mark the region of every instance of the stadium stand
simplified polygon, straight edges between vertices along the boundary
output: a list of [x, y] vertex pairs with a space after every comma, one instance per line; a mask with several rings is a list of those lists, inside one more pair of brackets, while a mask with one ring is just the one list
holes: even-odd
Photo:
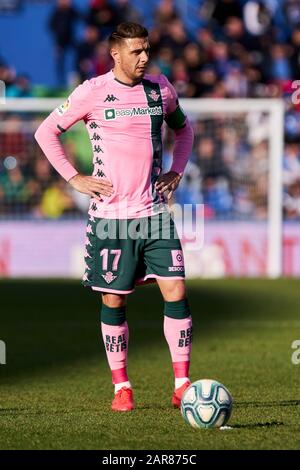
[[[130, 19], [144, 22], [149, 27], [151, 46], [151, 63], [149, 69], [151, 73], [164, 73], [174, 85], [180, 98], [265, 98], [280, 97], [286, 102], [285, 129], [283, 207], [285, 219], [300, 219], [300, 142], [299, 138], [300, 108], [291, 102], [292, 83], [300, 74], [300, 4], [293, 0], [278, 0], [261, 2], [257, 0], [181, 1], [163, 0], [159, 1], [91, 0], [88, 8], [82, 8], [87, 2], [59, 0], [54, 8], [44, 1], [48, 9], [43, 34], [49, 38], [56, 53], [56, 87], [48, 83], [37, 83], [35, 76], [39, 64], [32, 64], [31, 76], [19, 69], [18, 61], [0, 59], [0, 79], [6, 83], [7, 97], [20, 97], [67, 96], [69, 90], [82, 81], [110, 70], [111, 64], [106, 38], [118, 22]], [[176, 197], [178, 202], [205, 202], [207, 217], [219, 219], [244, 218], [263, 219], [266, 215], [267, 175], [265, 170], [267, 149], [265, 142], [252, 144], [240, 117], [239, 122], [214, 122], [210, 119], [195, 123], [196, 138], [193, 154], [184, 179]], [[81, 216], [86, 204], [63, 184], [40, 153], [32, 137], [36, 121], [41, 116], [24, 117], [20, 113], [1, 115], [0, 142], [0, 217], [44, 217]], [[82, 171], [90, 172], [89, 155], [82, 149], [81, 139], [72, 134], [64, 140], [65, 149]], [[72, 74], [64, 64], [67, 48], [73, 51]], [[165, 165], [167, 169], [172, 142], [166, 134]], [[261, 191], [252, 191], [259, 174]], [[0, 57], [6, 57], [4, 42]], [[235, 132], [229, 132], [234, 126]]]

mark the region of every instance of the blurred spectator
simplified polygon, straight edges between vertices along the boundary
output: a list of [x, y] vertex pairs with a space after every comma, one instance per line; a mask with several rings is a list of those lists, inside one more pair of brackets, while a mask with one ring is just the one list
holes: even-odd
[[103, 41], [99, 43], [98, 43], [96, 48], [94, 57], [93, 61], [94, 75], [100, 75], [106, 73], [113, 68], [113, 61], [109, 51], [108, 43]]
[[23, 124], [21, 119], [16, 113], [7, 117], [4, 122], [0, 129], [0, 145], [1, 151], [0, 158], [3, 159], [8, 156], [12, 156], [16, 157], [19, 163], [25, 168], [27, 162], [28, 156], [28, 142], [27, 137], [24, 131]]
[[138, 11], [134, 8], [130, 2], [130, 0], [116, 0], [116, 4], [118, 19], [117, 23], [124, 22], [134, 22], [139, 23], [143, 20], [141, 20], [141, 16]]
[[183, 55], [183, 59], [185, 62], [188, 75], [189, 78], [186, 90], [185, 96], [189, 97], [193, 97], [197, 96], [198, 92], [197, 87], [201, 69], [203, 65], [203, 61], [201, 51], [199, 46], [195, 43], [190, 43], [184, 48]]
[[198, 91], [197, 95], [200, 96], [206, 97], [210, 97], [217, 83], [218, 78], [213, 64], [207, 64], [200, 70], [199, 75], [197, 82], [198, 86]]
[[183, 204], [199, 204], [203, 203], [203, 200], [201, 188], [201, 181], [199, 168], [193, 161], [189, 161], [185, 170], [183, 177], [177, 190], [176, 191], [176, 200]]
[[297, 26], [292, 33], [291, 38], [292, 51], [291, 56], [291, 65], [293, 73], [293, 77], [300, 77], [300, 25], [297, 25]]
[[202, 137], [199, 141], [196, 148], [197, 162], [199, 166], [202, 179], [211, 178], [215, 178], [221, 176], [229, 176], [229, 173], [225, 163], [224, 162], [221, 157], [220, 149], [216, 147], [214, 140], [210, 137]]
[[250, 199], [253, 203], [254, 209], [251, 215], [254, 219], [259, 220], [266, 220], [268, 212], [268, 180], [266, 176], [262, 175], [250, 185]]
[[74, 45], [74, 30], [75, 24], [80, 17], [80, 16], [77, 10], [72, 4], [72, 0], [57, 0], [57, 4], [50, 17], [49, 22], [49, 27], [53, 35], [55, 43], [56, 65], [57, 82], [60, 86], [66, 84], [65, 63], [66, 50]]
[[41, 191], [45, 190], [49, 184], [53, 182], [55, 179], [53, 167], [50, 164], [48, 160], [41, 155], [40, 158], [37, 158], [34, 164], [32, 178], [35, 182], [38, 182], [39, 187]]
[[88, 24], [92, 25], [98, 28], [100, 34], [102, 38], [106, 39], [116, 27], [119, 21], [118, 13], [115, 7], [110, 3], [106, 0], [90, 0], [90, 9], [88, 15]]
[[0, 80], [4, 82], [6, 86], [7, 90], [9, 86], [11, 86], [14, 82], [15, 76], [15, 72], [9, 67], [7, 65], [4, 61], [2, 61], [0, 57]]
[[285, 187], [292, 185], [297, 181], [300, 181], [300, 158], [299, 145], [295, 143], [291, 143], [286, 145], [284, 156], [283, 180]]
[[224, 83], [227, 97], [233, 98], [238, 97], [247, 97], [248, 93], [248, 83], [246, 75], [242, 73], [242, 67], [237, 61], [233, 61], [228, 64], [228, 68]]
[[159, 26], [162, 32], [167, 26], [168, 26], [169, 22], [173, 20], [178, 18], [178, 15], [176, 10], [175, 5], [173, 0], [162, 0], [158, 5], [155, 11], [154, 12], [154, 23], [159, 25]]
[[15, 166], [7, 170], [0, 175], [0, 198], [4, 201], [1, 205], [3, 212], [9, 214], [12, 212], [23, 213], [30, 195], [27, 190], [25, 178], [21, 171], [20, 167], [16, 164]]
[[74, 208], [74, 204], [73, 200], [69, 194], [67, 193], [64, 181], [60, 178], [55, 185], [52, 185], [46, 189], [42, 196], [41, 203], [40, 207], [42, 215], [48, 218], [58, 218], [65, 214], [69, 211]]
[[224, 26], [229, 18], [237, 18], [242, 19], [242, 8], [240, 2], [236, 0], [219, 0], [215, 1], [207, 0], [211, 3], [210, 7], [212, 10], [212, 17], [214, 21], [215, 21], [217, 25]]
[[217, 217], [220, 215], [224, 217], [229, 214], [232, 209], [232, 197], [229, 190], [229, 186], [228, 181], [224, 178], [219, 177], [215, 179], [211, 177], [205, 177], [203, 181], [202, 189], [203, 193], [203, 202], [206, 207], [206, 217], [209, 213], [211, 217]]
[[77, 45], [76, 50], [77, 57], [76, 60], [77, 65], [77, 69], [79, 73], [80, 83], [87, 79], [91, 78], [95, 75], [94, 73], [93, 60], [95, 52], [99, 37], [99, 33], [98, 29], [94, 26], [89, 25], [85, 28], [84, 35], [84, 39]]
[[[294, 141], [298, 141], [299, 143], [300, 135], [300, 111], [294, 108], [291, 108], [287, 113], [285, 119], [285, 128], [286, 138], [288, 142]], [[288, 150], [288, 145], [287, 148]]]
[[197, 36], [198, 42], [203, 52], [206, 59], [207, 60], [211, 60], [212, 56], [212, 50], [214, 46], [215, 42], [215, 39], [212, 32], [209, 28], [202, 28], [197, 31]]
[[7, 87], [6, 94], [7, 97], [16, 98], [21, 98], [32, 97], [33, 95], [31, 87], [30, 78], [25, 75], [21, 75], [16, 77], [14, 81], [11, 85]]
[[171, 78], [173, 85], [176, 90], [179, 97], [184, 96], [186, 96], [187, 91], [188, 87], [189, 79], [188, 71], [184, 60], [179, 58], [177, 58], [174, 62], [172, 68], [171, 74]]
[[299, 219], [300, 217], [300, 180], [296, 180], [294, 183], [289, 186], [287, 192], [285, 192], [283, 201], [284, 213], [285, 217], [289, 219]]
[[300, 23], [300, 4], [298, 0], [286, 0], [282, 2], [287, 21], [287, 24], [293, 28], [294, 27], [299, 25]]
[[149, 42], [151, 45], [151, 56], [150, 56], [152, 60], [156, 58], [160, 51], [163, 46], [162, 47], [161, 40], [161, 36], [162, 34], [160, 29], [158, 25], [153, 26], [149, 31]]
[[175, 18], [170, 21], [166, 27], [166, 29], [162, 32], [161, 41], [161, 46], [165, 46], [171, 48], [174, 54], [180, 57], [181, 54], [184, 48], [188, 43], [187, 35], [182, 21]]
[[213, 60], [215, 65], [215, 69], [219, 77], [223, 79], [229, 71], [229, 67], [230, 61], [228, 45], [224, 42], [218, 41], [213, 44], [212, 52], [213, 56]]
[[161, 47], [157, 56], [157, 58], [155, 62], [158, 67], [159, 67], [160, 71], [160, 73], [162, 73], [168, 77], [169, 79], [171, 78], [172, 68], [172, 64], [174, 57], [173, 50], [169, 47]]
[[271, 61], [269, 71], [269, 80], [289, 80], [292, 76], [292, 72], [290, 62], [288, 58], [288, 49], [284, 45], [280, 44], [274, 44], [271, 48]]
[[245, 32], [245, 28], [243, 22], [240, 18], [229, 16], [224, 25], [223, 33], [225, 33], [225, 39], [228, 44], [232, 47], [236, 48], [240, 48], [240, 46], [248, 47], [249, 43]]

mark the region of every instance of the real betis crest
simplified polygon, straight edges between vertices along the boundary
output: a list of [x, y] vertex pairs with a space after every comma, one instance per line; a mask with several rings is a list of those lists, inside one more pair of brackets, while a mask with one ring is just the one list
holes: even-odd
[[102, 273], [102, 276], [107, 283], [109, 284], [116, 279], [117, 276], [114, 276], [112, 272], [108, 271], [110, 272], [107, 272], [104, 276]]
[[154, 90], [152, 90], [148, 95], [150, 98], [156, 102], [157, 102], [160, 97], [160, 95]]

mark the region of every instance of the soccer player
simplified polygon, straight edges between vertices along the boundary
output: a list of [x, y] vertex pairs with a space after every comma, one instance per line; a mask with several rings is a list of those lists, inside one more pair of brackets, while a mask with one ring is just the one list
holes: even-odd
[[[175, 386], [172, 399], [173, 407], [179, 407], [184, 390], [188, 387], [192, 332], [192, 322], [185, 287], [182, 249], [172, 217], [168, 213], [165, 195], [171, 196], [178, 186], [192, 148], [193, 132], [189, 122], [179, 105], [175, 90], [164, 75], [153, 76], [146, 73], [150, 49], [147, 30], [137, 23], [121, 23], [109, 38], [110, 51], [114, 61], [114, 68], [108, 73], [86, 81], [75, 89], [66, 102], [51, 113], [38, 128], [35, 137], [51, 164], [70, 185], [78, 191], [91, 196], [87, 227], [85, 253], [86, 269], [82, 284], [102, 293], [101, 323], [102, 334], [115, 391], [112, 407], [114, 411], [131, 411], [134, 407], [132, 387], [127, 374], [128, 330], [126, 319], [126, 296], [133, 292], [136, 284], [153, 280], [157, 282], [164, 300], [164, 332], [170, 350], [175, 378]], [[60, 143], [58, 136], [79, 120], [84, 120], [92, 144], [94, 168], [93, 176], [80, 175], [68, 160]], [[175, 132], [175, 143], [171, 170], [162, 175], [162, 144], [161, 133], [164, 120]]]

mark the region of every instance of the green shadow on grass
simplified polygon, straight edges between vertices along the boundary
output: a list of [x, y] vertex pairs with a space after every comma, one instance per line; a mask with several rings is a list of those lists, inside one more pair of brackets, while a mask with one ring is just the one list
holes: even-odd
[[[104, 357], [99, 321], [100, 307], [100, 296], [81, 286], [80, 281], [40, 280], [1, 280], [0, 285], [1, 311], [0, 338], [7, 343], [7, 365], [0, 368], [2, 380], [32, 375], [42, 370], [57, 370], [58, 367], [74, 363], [79, 360]], [[297, 312], [295, 306], [296, 298], [299, 305], [298, 283], [291, 280], [283, 281], [251, 280], [203, 281], [197, 280], [187, 282], [189, 301], [193, 312], [194, 343], [200, 341], [205, 337], [214, 336], [218, 327], [218, 337], [228, 334], [230, 322], [244, 322], [256, 326], [262, 321], [275, 321], [284, 319], [283, 310], [293, 317], [293, 312]], [[157, 286], [138, 287], [128, 301], [128, 319], [131, 334], [130, 349], [134, 354], [161, 345], [164, 340], [162, 331], [163, 313], [163, 303]], [[239, 335], [247, 335], [247, 328], [240, 324]]]

